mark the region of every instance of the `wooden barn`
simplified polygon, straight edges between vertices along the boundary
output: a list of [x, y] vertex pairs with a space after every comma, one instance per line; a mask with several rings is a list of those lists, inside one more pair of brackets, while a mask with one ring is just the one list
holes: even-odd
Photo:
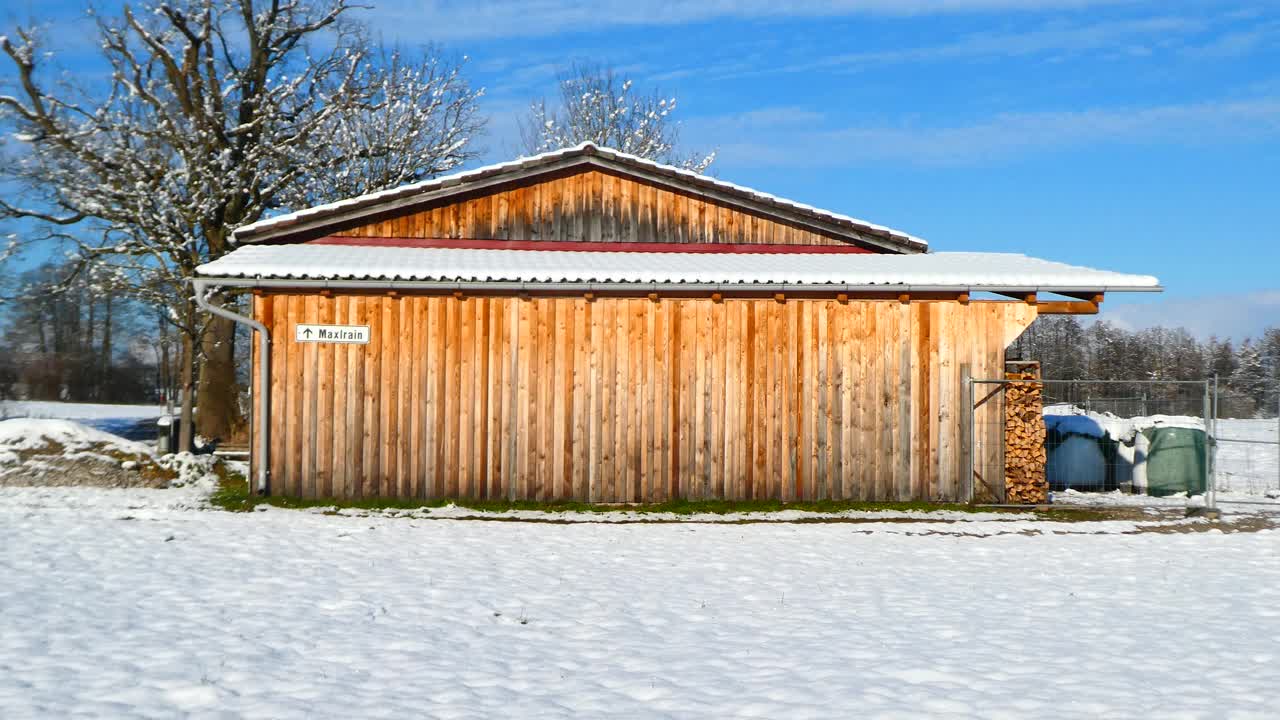
[[[589, 144], [268, 218], [237, 230], [238, 250], [200, 267], [196, 293], [209, 311], [231, 315], [205, 298], [216, 291], [252, 289], [252, 318], [234, 317], [254, 328], [255, 472], [261, 491], [303, 497], [573, 500], [607, 503], [710, 499], [967, 500], [973, 492], [974, 453], [1001, 453], [997, 422], [969, 422], [968, 377], [1000, 378], [1005, 348], [1041, 313], [1093, 313], [1105, 292], [1157, 290], [1156, 278], [1100, 271], [1010, 254], [929, 252], [926, 242], [898, 231]], [[999, 496], [1001, 479], [985, 478], [986, 487]]]

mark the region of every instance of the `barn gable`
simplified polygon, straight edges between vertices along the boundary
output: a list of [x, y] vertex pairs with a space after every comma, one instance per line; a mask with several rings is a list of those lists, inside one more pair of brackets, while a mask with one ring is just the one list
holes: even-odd
[[364, 196], [269, 219], [238, 229], [235, 238], [240, 242], [296, 242], [325, 237], [488, 239], [526, 241], [751, 244], [849, 246], [881, 253], [918, 253], [928, 249], [923, 240], [873, 224], [786, 200], [711, 178], [587, 144], [577, 147]]

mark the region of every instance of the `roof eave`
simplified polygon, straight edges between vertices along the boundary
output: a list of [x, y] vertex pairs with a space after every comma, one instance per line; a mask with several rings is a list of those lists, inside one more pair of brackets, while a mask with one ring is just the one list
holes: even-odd
[[1094, 286], [935, 284], [749, 283], [741, 282], [635, 282], [470, 280], [428, 280], [285, 277], [280, 276], [258, 277], [205, 275], [201, 273], [196, 278], [210, 285], [226, 287], [261, 288], [282, 287], [328, 289], [464, 290], [511, 291], [580, 291], [725, 292], [819, 292], [842, 293], [926, 292], [1055, 293], [1163, 292], [1163, 286], [1100, 285]]
[[466, 192], [473, 192], [585, 165], [619, 172], [677, 191], [748, 209], [755, 212], [895, 252], [922, 253], [929, 251], [927, 243], [907, 235], [821, 211], [806, 210], [796, 204], [746, 189], [734, 190], [710, 178], [654, 163], [641, 165], [606, 154], [592, 146], [541, 159], [529, 159], [526, 163], [506, 164], [463, 178], [446, 178], [439, 186], [425, 191], [411, 186], [398, 193], [393, 190], [365, 200], [354, 199], [348, 206], [316, 211], [311, 219], [304, 214], [296, 219], [261, 227], [245, 226], [233, 232], [233, 240], [238, 243], [253, 243], [316, 231], [375, 215], [425, 204]]

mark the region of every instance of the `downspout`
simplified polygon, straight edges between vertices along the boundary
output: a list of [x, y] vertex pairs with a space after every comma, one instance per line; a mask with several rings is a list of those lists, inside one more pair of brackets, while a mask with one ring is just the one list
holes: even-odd
[[263, 495], [267, 494], [269, 486], [270, 447], [269, 440], [270, 433], [269, 414], [271, 396], [270, 391], [270, 369], [271, 347], [270, 333], [264, 325], [250, 317], [240, 315], [208, 302], [207, 295], [209, 288], [219, 284], [215, 281], [199, 278], [192, 278], [195, 299], [198, 307], [212, 314], [246, 326], [259, 335], [259, 395], [256, 399], [258, 412], [254, 427], [258, 446], [257, 459], [257, 493]]

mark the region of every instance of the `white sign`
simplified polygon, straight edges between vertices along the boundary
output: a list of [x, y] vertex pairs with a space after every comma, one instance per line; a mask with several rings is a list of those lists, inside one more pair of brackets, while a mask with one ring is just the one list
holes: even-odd
[[297, 324], [295, 328], [295, 342], [335, 343], [344, 344], [369, 344], [369, 326], [343, 325]]

